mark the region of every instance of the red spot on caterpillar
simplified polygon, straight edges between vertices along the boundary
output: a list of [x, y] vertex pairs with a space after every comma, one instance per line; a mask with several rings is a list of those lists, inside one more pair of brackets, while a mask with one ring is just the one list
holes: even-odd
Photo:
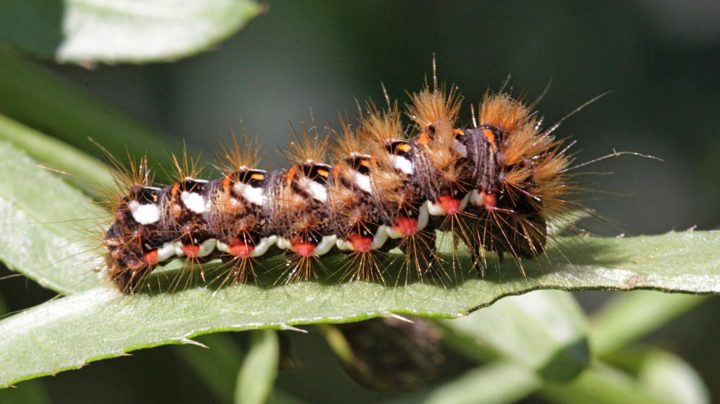
[[482, 201], [483, 206], [488, 210], [493, 210], [496, 206], [497, 202], [497, 198], [495, 194], [493, 193], [487, 193], [483, 191], [480, 194]]
[[229, 243], [228, 253], [234, 256], [238, 257], [245, 258], [249, 257], [254, 249], [255, 247], [242, 241], [236, 239]]
[[291, 250], [300, 256], [308, 258], [313, 256], [316, 245], [312, 243], [306, 242], [296, 242], [291, 245]]
[[200, 246], [196, 245], [189, 244], [187, 245], [183, 245], [182, 248], [183, 251], [186, 256], [191, 258], [195, 257], [199, 254], [200, 248]]
[[443, 195], [438, 198], [438, 203], [443, 209], [447, 215], [453, 215], [459, 213], [461, 210], [460, 205], [461, 207], [461, 200], [456, 199], [449, 195]]
[[418, 223], [416, 218], [404, 217], [398, 217], [393, 225], [393, 229], [399, 233], [403, 235], [408, 236], [412, 235], [416, 233], [418, 229], [417, 228]]
[[153, 266], [157, 264], [158, 264], [158, 258], [159, 254], [157, 250], [154, 250], [144, 254], [143, 259], [146, 265]]
[[358, 252], [362, 252], [364, 253], [370, 251], [372, 246], [373, 238], [371, 237], [365, 237], [355, 233], [350, 235], [349, 240], [352, 246], [354, 251]]

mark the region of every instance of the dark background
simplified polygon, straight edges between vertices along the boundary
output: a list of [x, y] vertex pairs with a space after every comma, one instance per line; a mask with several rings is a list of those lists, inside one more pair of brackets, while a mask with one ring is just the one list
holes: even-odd
[[[338, 111], [353, 112], [357, 98], [381, 101], [381, 82], [404, 103], [407, 91], [419, 89], [435, 54], [441, 79], [459, 85], [465, 97], [463, 120], [469, 120], [469, 103], [477, 103], [487, 89], [498, 89], [508, 76], [515, 93], [533, 100], [550, 84], [549, 90], [538, 107], [550, 125], [588, 100], [607, 91], [613, 92], [567, 120], [556, 133], [577, 140], [577, 162], [587, 161], [619, 149], [658, 156], [664, 162], [634, 157], [615, 158], [581, 169], [582, 203], [608, 219], [587, 224], [599, 234], [654, 234], [690, 228], [715, 229], [720, 222], [720, 164], [720, 2], [708, 0], [684, 1], [457, 1], [269, 1], [269, 11], [215, 50], [172, 64], [100, 66], [90, 70], [75, 66], [45, 65], [137, 117], [179, 137], [209, 160], [218, 151], [220, 138], [244, 126], [261, 139], [266, 169], [283, 165], [278, 148], [288, 143], [291, 125], [313, 114], [320, 123], [335, 122]], [[104, 401], [109, 397], [140, 402], [212, 400], [211, 395], [168, 347], [135, 353], [133, 357], [96, 363], [87, 368], [45, 380], [57, 402]], [[720, 352], [717, 317], [720, 311], [717, 299], [651, 337], [687, 358], [698, 369], [718, 398]], [[314, 400], [374, 400], [382, 397], [352, 386], [321, 344], [309, 337], [300, 341], [299, 356], [305, 367], [282, 376], [279, 383], [287, 390]], [[8, 301], [30, 289], [22, 280], [9, 280], [2, 285]], [[322, 376], [314, 386], [298, 384], [292, 376], [320, 369]], [[608, 294], [594, 292], [581, 295], [587, 308]]]
[[618, 225], [603, 232], [637, 234], [656, 233], [689, 228], [711, 229], [720, 225], [720, 189], [718, 185], [720, 137], [720, 3], [712, 1], [675, 2], [669, 1], [608, 1], [582, 2], [558, 1], [363, 1], [269, 1], [269, 10], [219, 48], [178, 63], [137, 66], [100, 66], [91, 71], [70, 65], [57, 70], [142, 119], [179, 136], [210, 160], [218, 149], [220, 138], [243, 125], [262, 140], [265, 166], [269, 169], [283, 165], [278, 149], [289, 141], [291, 123], [309, 119], [311, 110], [320, 124], [336, 121], [338, 111], [353, 113], [356, 99], [382, 101], [381, 82], [403, 103], [407, 99], [405, 91], [416, 91], [430, 72], [432, 56], [436, 56], [440, 78], [459, 85], [465, 97], [464, 120], [469, 121], [469, 103], [477, 103], [487, 89], [498, 89], [508, 76], [515, 93], [534, 100], [550, 84], [549, 90], [538, 108], [550, 125], [590, 99], [604, 92], [613, 92], [565, 122], [557, 134], [577, 140], [578, 163], [622, 149], [658, 156], [663, 162], [627, 157], [612, 159], [578, 171], [612, 173], [606, 176], [580, 176], [581, 184], [591, 190], [580, 198]]

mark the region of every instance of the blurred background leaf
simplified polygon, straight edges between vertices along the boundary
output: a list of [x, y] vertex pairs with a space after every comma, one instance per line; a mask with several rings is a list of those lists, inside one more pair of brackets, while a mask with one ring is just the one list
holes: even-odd
[[235, 403], [260, 404], [265, 403], [272, 393], [278, 369], [280, 350], [277, 333], [273, 330], [260, 330], [250, 332], [250, 346], [241, 366], [236, 384]]
[[208, 49], [229, 37], [262, 11], [262, 7], [251, 0], [207, 0], [199, 2], [180, 0], [130, 1], [94, 0], [7, 0], [0, 3], [0, 38], [14, 43], [41, 56], [53, 58], [60, 62], [71, 62], [88, 65], [99, 62], [112, 63], [126, 62], [143, 63], [154, 61], [170, 61], [189, 56]]

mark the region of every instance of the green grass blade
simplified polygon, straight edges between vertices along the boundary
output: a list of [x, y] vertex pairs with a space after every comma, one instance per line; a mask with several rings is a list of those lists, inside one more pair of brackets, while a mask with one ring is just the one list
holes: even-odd
[[457, 379], [439, 387], [431, 392], [423, 403], [430, 404], [495, 404], [516, 402], [530, 394], [542, 386], [542, 381], [535, 373], [524, 366], [508, 361], [498, 361], [483, 367], [469, 371]]
[[636, 381], [626, 374], [616, 369], [600, 364], [596, 364], [569, 383], [562, 383], [552, 382], [548, 384], [541, 390], [541, 394], [551, 402], [562, 404], [583, 404], [587, 403], [602, 404], [615, 404], [619, 403], [628, 404], [662, 404], [667, 403], [661, 395], [652, 394], [646, 390]]
[[698, 372], [681, 358], [674, 354], [654, 347], [640, 346], [620, 349], [608, 355], [602, 360], [625, 371], [637, 379], [638, 383], [648, 391], [655, 392], [664, 397], [666, 402], [682, 404], [705, 404], [711, 402], [708, 390]]
[[272, 392], [277, 373], [279, 358], [279, 345], [277, 333], [272, 330], [262, 330], [252, 332], [250, 338], [250, 346], [238, 375], [235, 394], [235, 404], [262, 404], [266, 402]]
[[587, 326], [583, 313], [571, 294], [560, 291], [537, 291], [521, 296], [514, 296], [502, 300], [484, 310], [480, 310], [466, 317], [441, 322], [451, 332], [473, 337], [476, 345], [488, 345], [505, 357], [538, 373], [541, 377], [553, 380], [567, 380], [574, 377], [586, 367], [590, 360], [587, 333]]
[[677, 294], [666, 294], [649, 291], [637, 291], [631, 293], [618, 296], [599, 311], [594, 317], [592, 322], [591, 343], [593, 351], [597, 356], [604, 356], [631, 343], [680, 315], [694, 308], [706, 300], [706, 297]]
[[[111, 0], [62, 0], [62, 7], [47, 7], [28, 0], [6, 0], [0, 7], [0, 24], [3, 37], [44, 56], [55, 57], [58, 61], [85, 64], [96, 62], [116, 63], [125, 62], [142, 63], [156, 61], [172, 61], [209, 49], [238, 31], [263, 10], [262, 6], [251, 0], [209, 0], [179, 3], [172, 0], [155, 0], [151, 2], [119, 2]], [[29, 28], [44, 30], [42, 35], [38, 35]], [[42, 7], [46, 8], [46, 12], [37, 12]]]

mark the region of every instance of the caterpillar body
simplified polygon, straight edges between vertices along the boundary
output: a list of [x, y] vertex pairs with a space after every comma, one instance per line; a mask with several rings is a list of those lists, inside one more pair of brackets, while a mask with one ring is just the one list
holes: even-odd
[[464, 244], [472, 254], [475, 266], [483, 270], [487, 252], [492, 251], [501, 259], [506, 253], [517, 259], [542, 255], [547, 241], [547, 220], [567, 207], [568, 181], [566, 173], [570, 161], [562, 142], [552, 135], [558, 125], [543, 130], [540, 119], [532, 108], [504, 92], [487, 93], [468, 127], [457, 124], [462, 99], [456, 87], [439, 86], [436, 80], [411, 96], [405, 114], [412, 123], [407, 126], [396, 102], [389, 102], [385, 110], [368, 103], [355, 127], [344, 119], [338, 132], [302, 126], [286, 151], [290, 168], [268, 171], [257, 168], [257, 147], [235, 141], [227, 148], [223, 177], [210, 181], [197, 178], [192, 162], [174, 160], [179, 178], [171, 185], [159, 188], [152, 182], [146, 158], [133, 165], [117, 179], [123, 194], [113, 202], [114, 221], [104, 236], [109, 279], [122, 291], [132, 293], [157, 265], [178, 257], [197, 262], [220, 258], [230, 267], [229, 277], [241, 283], [254, 274], [253, 261], [262, 256], [284, 253], [288, 261], [287, 280], [314, 277], [318, 257], [337, 252], [350, 258], [345, 266], [348, 279], [383, 280], [382, 255], [395, 247], [404, 251], [407, 271], [422, 276], [435, 271], [435, 229], [451, 233], [454, 245]]

